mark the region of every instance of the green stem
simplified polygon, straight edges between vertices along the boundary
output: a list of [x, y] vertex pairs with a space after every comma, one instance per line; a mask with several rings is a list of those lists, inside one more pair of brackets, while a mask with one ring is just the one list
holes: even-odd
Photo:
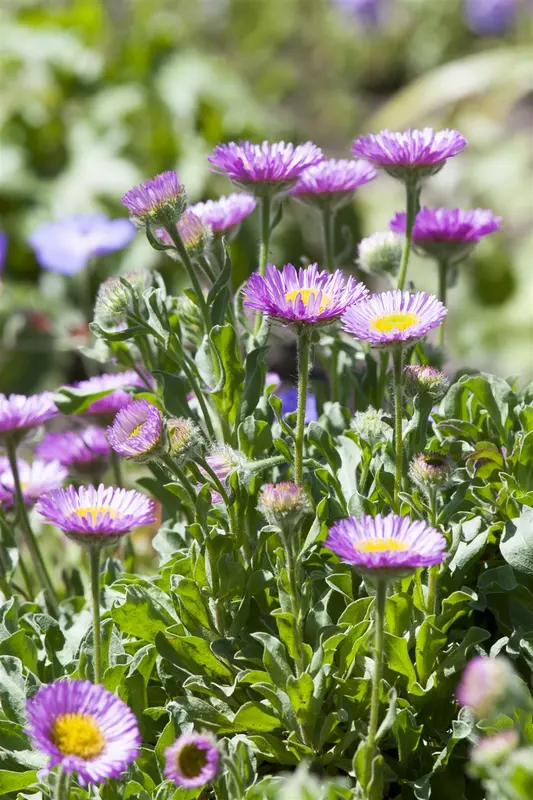
[[199, 259], [199, 263], [203, 271], [210, 282], [214, 284], [216, 280], [216, 276], [214, 272], [210, 263], [205, 255], [202, 255]]
[[[132, 534], [128, 533], [123, 538], [123, 557], [126, 568], [129, 573], [135, 573], [135, 552], [132, 539]], [[119, 488], [123, 486], [123, 482], [120, 456], [111, 447], [111, 453], [110, 457], [114, 480], [115, 485]]]
[[403, 392], [403, 354], [401, 344], [393, 352], [393, 371], [394, 393], [394, 435], [395, 457], [394, 509], [398, 514], [400, 509], [399, 494], [402, 483], [403, 453], [402, 428]]
[[162, 455], [161, 460], [169, 470], [171, 474], [177, 478], [187, 493], [194, 507], [196, 506], [197, 497], [193, 488], [185, 473], [174, 461], [170, 455]]
[[406, 228], [405, 237], [398, 277], [397, 289], [403, 290], [406, 276], [411, 247], [413, 226], [416, 218], [418, 203], [418, 194], [419, 190], [417, 182], [406, 182]]
[[[444, 305], [446, 305], [447, 283], [447, 277], [448, 265], [446, 261], [441, 261], [438, 263], [439, 279], [439, 298]], [[438, 343], [440, 347], [444, 347], [445, 333], [444, 320], [439, 327], [438, 336]]]
[[266, 469], [280, 464], [286, 461], [285, 457], [280, 455], [281, 456], [273, 456], [268, 458], [247, 462], [246, 468], [252, 471], [258, 471]]
[[43, 559], [36, 539], [32, 529], [23, 496], [16, 456], [16, 444], [8, 437], [6, 444], [6, 448], [15, 486], [16, 514], [21, 526], [25, 540], [37, 574], [42, 586], [45, 590], [49, 601], [57, 618], [59, 614], [59, 603], [55, 590]]
[[200, 389], [193, 372], [186, 360], [185, 355], [181, 363], [181, 367], [200, 406], [208, 434], [212, 439], [216, 439], [215, 431], [211, 419], [211, 414], [207, 405], [203, 394]]
[[294, 468], [295, 482], [300, 485], [302, 481], [303, 459], [304, 431], [308, 381], [310, 362], [310, 342], [308, 334], [304, 329], [299, 332], [298, 337], [298, 386], [297, 417], [295, 439]]
[[195, 293], [204, 322], [206, 333], [208, 334], [211, 328], [211, 320], [209, 310], [199, 281], [193, 264], [186, 248], [175, 224], [169, 223], [165, 228], [171, 240], [175, 246], [184, 265]]
[[374, 666], [368, 735], [365, 749], [364, 770], [363, 776], [364, 782], [363, 788], [367, 792], [372, 776], [372, 765], [375, 755], [376, 746], [375, 741], [378, 727], [380, 694], [384, 649], [384, 636], [385, 608], [387, 592], [387, 582], [383, 580], [378, 580], [376, 588], [375, 603], [375, 630], [374, 653]]
[[362, 467], [361, 472], [359, 479], [358, 486], [358, 491], [360, 495], [364, 495], [367, 480], [371, 462], [371, 455], [365, 461]]
[[70, 775], [64, 772], [62, 768], [60, 768], [57, 774], [56, 779], [56, 784], [54, 792], [54, 800], [68, 800], [69, 794]]
[[[259, 205], [260, 219], [260, 235], [259, 258], [259, 266], [258, 270], [260, 275], [263, 276], [268, 262], [269, 248], [271, 229], [271, 200], [270, 196], [266, 195], [261, 198]], [[261, 327], [262, 319], [261, 313], [257, 313], [254, 328], [254, 333], [256, 337]]]
[[[427, 616], [435, 615], [437, 610], [437, 593], [438, 581], [440, 569], [440, 565], [432, 565], [428, 571], [427, 611]], [[437, 492], [433, 487], [429, 496], [430, 512], [430, 525], [438, 530], [437, 521]]]
[[100, 607], [100, 547], [91, 547], [89, 551], [91, 585], [92, 599], [93, 623], [94, 661], [94, 683], [98, 684], [102, 682], [102, 665], [101, 642]]
[[376, 405], [377, 409], [381, 407], [383, 403], [383, 399], [386, 387], [389, 362], [389, 350], [383, 350], [380, 355], [380, 367], [378, 377]]
[[323, 210], [322, 215], [322, 224], [324, 247], [324, 257], [326, 269], [330, 272], [333, 272], [335, 268], [334, 254], [335, 254], [334, 221], [334, 213], [330, 207], [326, 206]]

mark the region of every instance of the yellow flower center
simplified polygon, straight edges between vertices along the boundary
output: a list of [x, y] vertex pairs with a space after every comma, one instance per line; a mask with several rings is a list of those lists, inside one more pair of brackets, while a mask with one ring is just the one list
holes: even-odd
[[388, 333], [394, 330], [398, 330], [403, 331], [420, 322], [420, 317], [413, 312], [398, 311], [394, 313], [381, 316], [375, 319], [371, 323], [371, 328], [380, 332]]
[[[292, 290], [285, 293], [285, 300], [295, 302], [299, 296], [304, 304], [307, 308], [310, 298], [317, 296], [320, 292], [320, 290], [313, 288], [300, 288], [302, 289]], [[322, 293], [322, 297], [320, 302], [319, 311], [325, 310], [331, 303], [331, 298], [326, 294]]]
[[75, 514], [81, 518], [90, 518], [95, 525], [99, 514], [104, 514], [108, 513], [111, 519], [114, 519], [117, 515], [117, 510], [109, 507], [98, 506], [96, 507], [89, 507], [79, 508], [75, 509]]
[[145, 423], [143, 422], [138, 425], [130, 432], [129, 437], [130, 438], [137, 436], [141, 431]]
[[183, 746], [179, 752], [177, 758], [179, 772], [186, 778], [190, 778], [197, 777], [201, 772], [207, 761], [207, 751], [202, 748], [198, 748], [196, 744], [191, 743]]
[[54, 721], [51, 732], [51, 738], [63, 756], [72, 755], [88, 760], [99, 756], [105, 747], [105, 740], [99, 727], [91, 715], [80, 713], [69, 713], [60, 715]]
[[391, 538], [373, 538], [355, 544], [355, 549], [361, 552], [376, 552], [399, 551], [404, 551], [408, 549], [408, 545], [404, 542]]

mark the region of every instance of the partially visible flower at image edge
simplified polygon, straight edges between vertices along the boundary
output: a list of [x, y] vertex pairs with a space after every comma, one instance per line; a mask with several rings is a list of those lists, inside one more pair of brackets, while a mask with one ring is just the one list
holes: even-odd
[[14, 394], [6, 395], [0, 393], [0, 436], [12, 433], [20, 433], [37, 426], [49, 420], [58, 414], [58, 410], [54, 402], [54, 395], [51, 391], [29, 396]]
[[[21, 485], [23, 500], [26, 505], [33, 505], [43, 493], [60, 488], [68, 476], [68, 471], [58, 460], [46, 461], [35, 459], [31, 464], [21, 459], [17, 459], [17, 468]], [[0, 500], [6, 508], [13, 507], [15, 500], [15, 481], [10, 466], [4, 461], [0, 467]]]

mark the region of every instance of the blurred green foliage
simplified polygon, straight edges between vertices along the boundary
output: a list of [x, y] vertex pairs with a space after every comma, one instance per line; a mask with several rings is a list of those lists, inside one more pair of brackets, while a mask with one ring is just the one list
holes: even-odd
[[[0, 298], [3, 389], [29, 389], [63, 379], [73, 364], [67, 353], [80, 343], [76, 333], [85, 322], [62, 279], [41, 275], [25, 238], [40, 222], [72, 212], [102, 209], [113, 215], [123, 214], [119, 196], [141, 178], [169, 168], [177, 168], [193, 200], [229, 191], [228, 181], [207, 171], [206, 155], [219, 140], [243, 137], [313, 139], [330, 155], [347, 156], [352, 139], [361, 131], [429, 125], [457, 127], [469, 139], [469, 148], [428, 185], [422, 199], [426, 204], [490, 207], [504, 218], [503, 232], [483, 243], [451, 296], [450, 344], [456, 362], [503, 373], [533, 373], [531, 182], [530, 128], [533, 55], [527, 47], [531, 25], [526, 10], [507, 39], [478, 38], [468, 31], [463, 19], [461, 0], [389, 0], [383, 26], [369, 30], [327, 0], [11, 0], [0, 8], [0, 225], [11, 237], [3, 292]], [[343, 212], [341, 224], [349, 226], [354, 240], [382, 228], [403, 202], [401, 187], [382, 176], [374, 184], [361, 190], [354, 206]], [[320, 260], [321, 252], [313, 214], [290, 203], [274, 238], [272, 260], [297, 262], [301, 254]], [[107, 260], [95, 279], [122, 268], [154, 267], [161, 259], [140, 236], [125, 253]], [[254, 219], [248, 221], [233, 248], [236, 276], [242, 281], [255, 266], [256, 228]], [[410, 273], [419, 288], [434, 290], [437, 276], [431, 263], [419, 261]], [[40, 291], [27, 285], [41, 283]]]

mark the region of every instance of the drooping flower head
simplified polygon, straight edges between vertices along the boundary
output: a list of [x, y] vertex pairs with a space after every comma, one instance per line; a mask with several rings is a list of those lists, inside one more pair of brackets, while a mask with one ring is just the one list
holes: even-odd
[[128, 219], [122, 218], [112, 220], [103, 214], [96, 213], [69, 216], [54, 222], [45, 223], [37, 228], [30, 236], [28, 241], [34, 251], [38, 262], [45, 269], [64, 275], [72, 275], [82, 270], [91, 258], [103, 256], [123, 248], [130, 243], [135, 234], [135, 228]]
[[[46, 462], [40, 459], [35, 459], [31, 464], [21, 459], [17, 459], [17, 467], [24, 501], [25, 505], [33, 505], [43, 493], [61, 487], [68, 475], [68, 471], [57, 460]], [[13, 507], [15, 500], [15, 481], [9, 464], [3, 462], [0, 468], [0, 500], [6, 508]]]
[[49, 770], [59, 765], [66, 774], [77, 773], [78, 782], [83, 786], [119, 777], [139, 754], [141, 738], [136, 718], [130, 708], [121, 700], [103, 687], [84, 680], [58, 680], [51, 684], [42, 686], [33, 698], [27, 701], [27, 732], [34, 748], [47, 756]]
[[254, 196], [246, 193], [234, 193], [227, 196], [222, 196], [216, 200], [210, 200], [192, 205], [190, 209], [204, 224], [209, 225], [214, 234], [233, 234], [242, 221], [255, 210], [257, 202]]
[[107, 427], [107, 439], [113, 450], [123, 457], [143, 460], [153, 458], [161, 439], [163, 422], [161, 413], [157, 407], [144, 399], [134, 401], [127, 405], [118, 412], [111, 426]]
[[342, 317], [343, 329], [357, 338], [368, 342], [374, 347], [388, 347], [415, 341], [425, 336], [431, 329], [440, 326], [448, 311], [435, 296], [421, 292], [411, 294], [406, 291], [394, 290], [373, 295], [368, 299], [351, 306]]
[[443, 490], [448, 486], [456, 470], [456, 464], [450, 457], [444, 454], [436, 452], [418, 453], [409, 464], [409, 475], [412, 481], [418, 485], [425, 492], [430, 493], [435, 490]]
[[332, 275], [325, 270], [320, 272], [316, 263], [304, 268], [297, 269], [291, 264], [285, 265], [281, 271], [273, 265], [267, 265], [264, 277], [257, 273], [250, 275], [245, 291], [245, 306], [267, 315], [278, 322], [300, 326], [326, 324], [338, 319], [350, 306], [357, 303], [368, 294], [367, 288], [350, 276], [346, 281], [342, 270], [336, 270]]
[[463, 672], [462, 678], [456, 693], [458, 702], [463, 706], [469, 706], [478, 718], [486, 718], [495, 717], [499, 714], [513, 712], [515, 708], [520, 707], [526, 709], [531, 707], [531, 698], [527, 689], [508, 660], [500, 656], [493, 658], [481, 656], [476, 656], [468, 662]]
[[191, 732], [183, 734], [169, 747], [165, 751], [165, 766], [164, 773], [166, 778], [179, 786], [189, 789], [199, 788], [212, 781], [217, 777], [220, 755], [216, 739], [211, 734]]
[[449, 380], [442, 371], [434, 367], [427, 365], [406, 365], [404, 369], [405, 389], [406, 395], [413, 397], [418, 394], [426, 394], [430, 396], [435, 400], [441, 399], [446, 393], [450, 384]]
[[358, 262], [360, 267], [367, 272], [391, 276], [395, 276], [398, 272], [402, 256], [404, 237], [398, 235], [394, 233], [388, 232], [383, 233], [377, 232], [368, 237], [364, 238], [358, 245]]
[[361, 186], [373, 180], [377, 174], [375, 167], [370, 163], [363, 161], [329, 159], [323, 161], [305, 170], [290, 191], [291, 195], [304, 202], [320, 209], [326, 208], [337, 209], [351, 200], [355, 191]]
[[92, 486], [76, 488], [72, 486], [54, 490], [40, 497], [36, 509], [44, 518], [64, 531], [67, 536], [82, 545], [99, 547], [112, 544], [135, 527], [151, 524], [155, 521], [155, 510], [154, 501], [146, 496], [133, 490], [128, 490], [105, 486], [101, 484], [96, 488]]
[[38, 457], [44, 461], [49, 462], [57, 461], [64, 466], [74, 468], [78, 473], [89, 474], [100, 471], [106, 466], [110, 451], [106, 438], [104, 429], [90, 424], [88, 427], [74, 431], [54, 432], [49, 433], [37, 444], [35, 452]]
[[391, 579], [411, 573], [416, 569], [441, 563], [445, 557], [446, 540], [439, 532], [421, 520], [415, 520], [395, 514], [371, 516], [362, 513], [360, 518], [351, 517], [337, 522], [331, 527], [325, 545], [338, 555], [344, 561], [353, 565], [361, 573], [378, 578]]
[[58, 410], [54, 402], [54, 393], [46, 392], [29, 396], [14, 394], [7, 396], [0, 393], [0, 438], [7, 435], [20, 436], [30, 429], [44, 423], [58, 414]]
[[309, 503], [303, 488], [292, 481], [284, 481], [276, 484], [270, 483], [263, 487], [258, 499], [258, 510], [267, 520], [271, 524], [285, 529], [294, 527], [309, 508]]
[[255, 144], [248, 141], [241, 141], [240, 143], [218, 144], [208, 159], [215, 171], [227, 175], [234, 183], [257, 196], [276, 194], [285, 190], [295, 183], [305, 169], [323, 160], [323, 152], [311, 142], [295, 146], [291, 143], [284, 142]]
[[75, 384], [75, 388], [82, 391], [87, 395], [107, 391], [108, 394], [92, 402], [83, 413], [87, 415], [101, 415], [106, 416], [117, 413], [121, 408], [132, 402], [132, 397], [126, 387], [147, 388], [140, 376], [133, 370], [127, 370], [120, 373], [110, 373], [93, 377]]
[[[412, 232], [412, 240], [417, 249], [431, 257], [452, 264], [466, 259], [481, 238], [500, 229], [501, 218], [495, 216], [491, 210], [483, 209], [464, 210], [459, 208], [432, 208], [424, 207], [418, 212]], [[390, 229], [397, 233], [405, 233], [406, 225], [406, 212], [398, 212], [389, 224]]]
[[467, 25], [472, 32], [480, 36], [500, 36], [506, 33], [512, 25], [516, 17], [518, 9], [517, 0], [464, 0], [464, 14]]
[[367, 160], [383, 168], [391, 176], [404, 181], [417, 181], [422, 178], [435, 174], [443, 167], [447, 159], [456, 155], [466, 146], [466, 140], [458, 131], [447, 129], [437, 132], [428, 127], [421, 130], [408, 130], [396, 133], [384, 130], [379, 133], [359, 137], [352, 146], [352, 153], [356, 156]]
[[129, 283], [134, 294], [139, 297], [151, 284], [151, 277], [149, 272], [128, 272], [121, 276], [111, 276], [101, 283], [97, 294], [94, 311], [94, 318], [96, 322], [104, 326], [109, 325], [117, 326], [125, 320], [128, 314], [133, 313], [133, 300], [132, 293], [122, 281], [121, 277]]
[[[183, 213], [177, 223], [176, 228], [187, 251], [191, 257], [202, 255], [212, 240], [212, 231], [209, 225], [202, 221], [200, 217], [195, 214], [191, 208], [187, 208]], [[169, 247], [166, 253], [173, 258], [178, 259], [179, 255], [177, 251], [173, 246], [173, 241], [167, 230], [163, 229], [157, 229], [157, 235], [160, 240]]]
[[185, 188], [180, 184], [178, 174], [174, 171], [166, 171], [129, 190], [122, 198], [122, 203], [129, 211], [133, 221], [142, 226], [152, 222], [158, 224], [175, 223], [184, 211], [187, 201]]

